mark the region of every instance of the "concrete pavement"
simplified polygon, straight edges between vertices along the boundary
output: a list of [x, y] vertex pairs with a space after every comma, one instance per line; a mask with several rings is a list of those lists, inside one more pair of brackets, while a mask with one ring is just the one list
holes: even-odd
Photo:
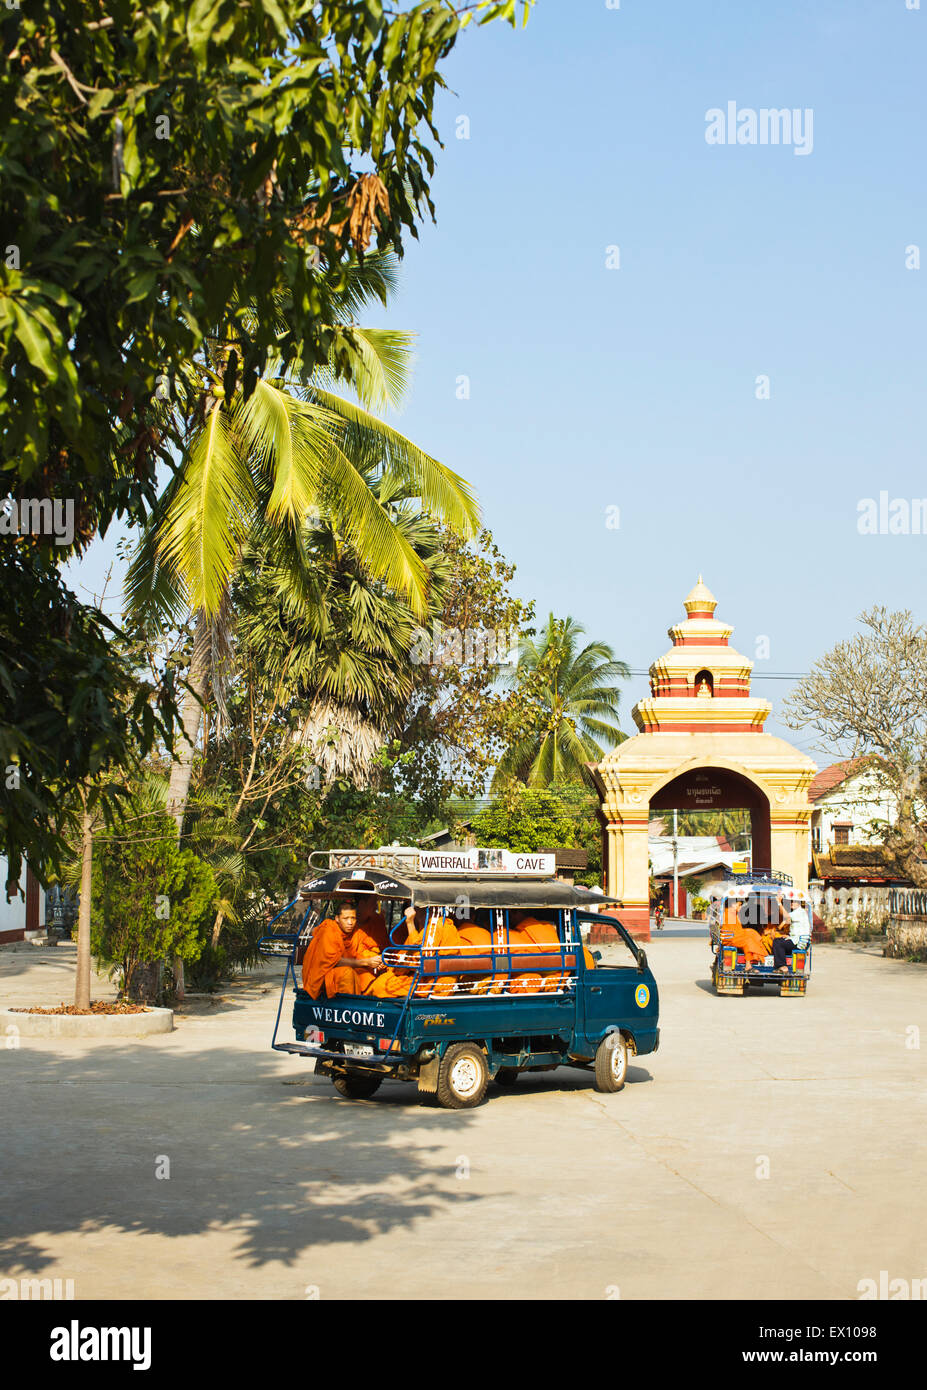
[[[73, 1279], [76, 1298], [372, 1298], [398, 1291], [412, 1297], [701, 1298], [856, 1298], [859, 1280], [927, 1277], [927, 1199], [922, 1181], [927, 1071], [920, 1033], [927, 1037], [927, 969], [835, 947], [815, 947], [814, 974], [805, 999], [760, 995], [722, 999], [711, 992], [705, 933], [657, 934], [647, 948], [661, 994], [661, 1050], [633, 1065], [623, 1093], [600, 1096], [585, 1075], [564, 1070], [528, 1078], [469, 1113], [424, 1108], [411, 1085], [387, 1085], [369, 1102], [342, 1101], [327, 1080], [306, 1074], [305, 1062], [268, 1050], [278, 995], [276, 969], [259, 970], [214, 1001], [192, 1000], [171, 1035], [114, 1044], [22, 1039], [0, 1051], [0, 1276]], [[66, 947], [46, 952], [30, 947], [0, 952], [0, 1005], [65, 997]]]

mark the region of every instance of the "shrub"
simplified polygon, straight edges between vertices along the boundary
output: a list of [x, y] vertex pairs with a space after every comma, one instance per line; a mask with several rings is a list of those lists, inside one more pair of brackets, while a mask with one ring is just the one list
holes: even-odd
[[121, 973], [121, 991], [124, 998], [132, 998], [141, 965], [159, 963], [177, 956], [186, 962], [196, 961], [202, 952], [206, 929], [217, 894], [213, 871], [191, 851], [178, 848], [174, 821], [159, 811], [128, 823], [136, 833], [126, 833], [121, 830], [99, 835], [95, 841], [91, 917], [91, 949], [100, 961]]

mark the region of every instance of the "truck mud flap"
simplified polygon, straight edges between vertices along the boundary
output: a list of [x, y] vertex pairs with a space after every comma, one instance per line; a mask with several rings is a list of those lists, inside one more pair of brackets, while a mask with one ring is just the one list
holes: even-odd
[[418, 1094], [435, 1094], [437, 1090], [440, 1057], [436, 1056], [421, 1064], [418, 1075]]

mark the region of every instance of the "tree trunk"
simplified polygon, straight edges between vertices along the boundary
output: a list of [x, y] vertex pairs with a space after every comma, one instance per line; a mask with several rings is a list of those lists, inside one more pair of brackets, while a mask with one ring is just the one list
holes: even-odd
[[87, 808], [86, 792], [81, 791], [83, 810], [82, 819], [82, 855], [77, 947], [77, 970], [75, 992], [75, 1007], [79, 1009], [90, 1009], [90, 966], [91, 962], [90, 939], [91, 885], [93, 836], [92, 817]]
[[214, 950], [217, 946], [224, 920], [224, 911], [220, 910], [217, 914], [212, 930], [211, 937], [211, 945]]
[[[184, 737], [171, 769], [167, 801], [167, 813], [176, 821], [178, 841], [180, 840], [189, 792], [193, 763], [198, 739], [207, 684], [209, 647], [209, 621], [201, 610], [197, 616], [192, 656], [187, 678], [189, 689], [184, 694], [182, 705], [182, 727]], [[184, 999], [185, 989], [183, 960], [176, 956], [173, 964], [174, 994], [179, 999]]]

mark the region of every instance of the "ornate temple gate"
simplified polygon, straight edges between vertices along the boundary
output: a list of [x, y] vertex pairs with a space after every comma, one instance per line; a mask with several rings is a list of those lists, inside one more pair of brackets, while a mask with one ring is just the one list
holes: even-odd
[[745, 807], [750, 813], [753, 839], [752, 867], [787, 872], [798, 886], [807, 887], [811, 806], [806, 793], [817, 765], [785, 741], [763, 731], [772, 705], [750, 695], [751, 662], [728, 644], [733, 628], [713, 618], [717, 601], [700, 579], [685, 601], [687, 619], [668, 630], [674, 647], [650, 667], [651, 697], [636, 704], [631, 713], [640, 732], [617, 747], [591, 770], [600, 796], [606, 893], [623, 901], [615, 913], [638, 938], [650, 939], [648, 827], [652, 812], [664, 809], [713, 810]]

